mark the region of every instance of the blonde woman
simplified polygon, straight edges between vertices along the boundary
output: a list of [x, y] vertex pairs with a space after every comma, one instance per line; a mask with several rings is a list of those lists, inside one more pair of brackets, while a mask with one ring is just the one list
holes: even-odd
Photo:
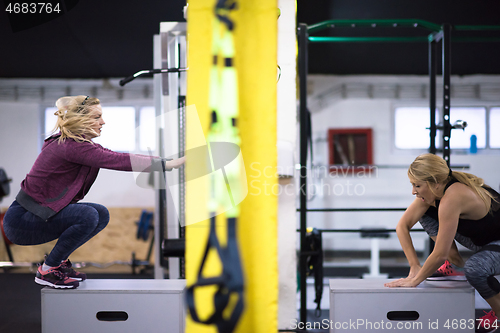
[[[500, 285], [494, 276], [500, 274], [500, 194], [485, 184], [483, 180], [471, 174], [451, 170], [443, 159], [433, 154], [424, 154], [416, 158], [409, 168], [408, 175], [413, 188], [412, 192], [416, 197], [412, 204], [408, 207], [398, 223], [396, 231], [404, 252], [410, 264], [410, 272], [407, 278], [396, 280], [386, 284], [387, 287], [415, 287], [431, 275], [449, 258], [459, 264], [464, 262], [459, 255], [453, 239], [458, 235], [471, 243], [471, 247], [478, 251], [465, 262], [464, 271], [467, 280], [491, 306], [492, 310], [478, 322], [477, 332], [488, 332], [497, 328], [497, 317], [494, 313], [500, 313]], [[434, 216], [439, 226], [435, 240], [435, 248], [421, 267], [412, 242], [409, 231], [419, 220]]]
[[16, 198], [4, 216], [4, 230], [7, 237], [12, 243], [20, 245], [35, 245], [49, 242], [58, 239], [54, 247], [46, 257], [44, 263], [38, 268], [35, 279], [36, 283], [56, 288], [75, 288], [79, 286], [79, 281], [84, 281], [87, 275], [74, 270], [69, 259], [70, 254], [105, 228], [109, 220], [108, 210], [100, 204], [79, 202], [88, 193], [98, 174], [100, 168], [127, 171], [163, 171], [180, 167], [184, 162], [184, 158], [168, 161], [143, 155], [113, 152], [93, 142], [94, 138], [100, 136], [102, 127], [105, 123], [102, 116], [102, 108], [98, 99], [87, 96], [68, 96], [57, 99], [56, 108], [57, 123], [55, 131], [60, 131], [46, 139], [41, 151], [32, 168], [21, 184], [21, 189]]

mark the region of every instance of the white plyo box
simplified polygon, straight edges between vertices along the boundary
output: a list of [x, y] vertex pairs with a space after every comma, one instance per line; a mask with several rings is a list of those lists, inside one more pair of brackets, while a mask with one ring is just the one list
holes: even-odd
[[426, 281], [414, 288], [392, 288], [384, 287], [384, 283], [391, 281], [386, 279], [330, 279], [330, 320], [328, 327], [330, 332], [344, 332], [348, 331], [357, 332], [410, 332], [429, 333], [458, 331], [463, 332], [474, 332], [475, 318], [475, 291], [466, 281]]
[[163, 332], [174, 333], [184, 332], [185, 323], [184, 298], [185, 280], [147, 279], [90, 279], [80, 283], [79, 288], [62, 290], [45, 287], [41, 291], [42, 333], [64, 333], [70, 331], [76, 333], [98, 333], [102, 332], [111, 333]]

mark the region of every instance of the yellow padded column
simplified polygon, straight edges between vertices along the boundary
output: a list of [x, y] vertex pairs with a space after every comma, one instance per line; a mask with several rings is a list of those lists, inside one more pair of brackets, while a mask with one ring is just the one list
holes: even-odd
[[277, 90], [276, 86], [277, 70], [277, 2], [268, 0], [255, 0], [251, 1], [239, 1], [239, 8], [235, 13], [237, 27], [235, 32], [236, 50], [236, 65], [239, 74], [240, 88], [240, 127], [242, 143], [241, 147], [245, 164], [249, 193], [242, 204], [239, 230], [241, 250], [244, 261], [244, 271], [246, 275], [247, 301], [247, 310], [238, 332], [277, 332], [278, 273], [277, 258], [277, 219], [278, 201], [276, 190], [279, 182], [276, 176], [277, 158]]
[[[273, 0], [254, 0], [250, 1], [238, 1], [238, 8], [232, 14], [236, 27], [234, 32], [236, 52], [235, 63], [238, 72], [240, 113], [238, 123], [241, 136], [241, 148], [245, 166], [248, 194], [241, 204], [241, 213], [237, 225], [238, 240], [245, 281], [245, 310], [234, 332], [265, 333], [277, 332], [278, 275], [277, 254], [277, 199], [278, 183], [276, 174], [277, 158], [277, 125], [276, 89], [277, 67], [277, 2]], [[210, 115], [208, 104], [211, 39], [214, 0], [190, 0], [188, 10], [188, 55], [187, 106], [195, 106], [205, 134], [208, 130]], [[190, 185], [189, 181], [186, 185], [186, 275], [188, 286], [195, 281], [203, 251], [208, 237], [209, 225], [207, 221], [190, 224], [190, 212], [205, 209], [206, 189], [200, 190], [200, 183]], [[213, 309], [213, 300], [206, 292], [195, 299], [200, 313], [210, 314]], [[202, 325], [192, 322], [188, 316], [186, 326], [186, 333], [218, 332], [214, 326]], [[215, 260], [207, 261], [207, 274], [220, 272], [220, 263]], [[187, 147], [194, 146], [187, 124]], [[186, 170], [188, 180], [190, 169], [188, 160]], [[225, 243], [225, 234], [220, 234], [221, 241]]]

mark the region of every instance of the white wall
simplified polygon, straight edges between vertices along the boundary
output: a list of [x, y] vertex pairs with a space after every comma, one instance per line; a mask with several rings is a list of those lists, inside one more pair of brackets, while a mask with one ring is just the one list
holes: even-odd
[[[308, 101], [312, 114], [312, 125], [314, 145], [314, 164], [324, 166], [328, 165], [327, 132], [328, 128], [368, 127], [373, 129], [373, 164], [405, 166], [405, 168], [384, 169], [380, 168], [370, 175], [354, 175], [330, 174], [323, 171], [320, 176], [308, 178], [308, 184], [315, 183], [320, 190], [312, 200], [308, 202], [308, 208], [371, 208], [378, 207], [393, 208], [407, 207], [413, 198], [406, 168], [417, 155], [426, 151], [406, 151], [394, 148], [393, 114], [395, 106], [407, 106], [416, 105], [428, 107], [429, 103], [426, 91], [427, 77], [337, 76], [316, 76], [312, 75], [308, 77], [309, 95]], [[394, 229], [402, 212], [349, 212], [317, 213], [308, 213], [308, 226], [320, 228], [355, 229], [367, 226], [378, 226]], [[452, 85], [457, 93], [451, 99], [452, 106], [464, 105], [487, 106], [500, 105], [500, 94], [486, 93], [500, 91], [500, 77], [475, 77], [453, 78]], [[495, 152], [481, 152], [475, 155], [465, 154], [457, 155], [452, 152], [451, 164], [470, 165], [470, 169], [466, 171], [484, 178], [486, 183], [498, 190], [500, 182], [500, 174], [497, 170], [500, 162], [500, 150]], [[354, 233], [330, 234], [324, 234], [323, 245], [325, 249], [369, 250], [370, 240], [360, 238], [359, 234]], [[399, 250], [400, 246], [394, 232], [390, 239], [381, 241], [381, 250]], [[426, 237], [424, 233], [414, 233], [414, 242], [417, 249], [423, 249]], [[483, 96], [466, 93], [467, 87], [483, 91]], [[437, 105], [442, 104], [441, 99], [437, 98]]]
[[[374, 137], [374, 164], [407, 166], [421, 152], [397, 150], [393, 143], [393, 108], [398, 105], [417, 105], [428, 106], [427, 97], [409, 93], [408, 87], [417, 87], [425, 93], [426, 77], [332, 76], [311, 76], [309, 78], [309, 105], [312, 113], [315, 159], [315, 164], [326, 165], [328, 156], [325, 138], [328, 127], [372, 127]], [[0, 102], [0, 165], [12, 179], [10, 196], [3, 199], [0, 207], [5, 208], [10, 205], [19, 189], [19, 185], [37, 157], [41, 138], [41, 106], [54, 103], [35, 97], [20, 96], [19, 101], [6, 101], [4, 96]], [[379, 169], [372, 177], [340, 176], [335, 177], [324, 173], [322, 178], [315, 177], [315, 183], [324, 189], [323, 194], [319, 192], [308, 204], [309, 208], [340, 207], [405, 207], [413, 200], [405, 168], [397, 169]], [[136, 186], [132, 173], [102, 170], [86, 200], [97, 202], [113, 207], [154, 207], [154, 191]], [[496, 76], [472, 76], [452, 79], [452, 85], [460, 94], [452, 92], [452, 105], [467, 105], [500, 106], [500, 78]], [[383, 226], [393, 229], [402, 212], [365, 212], [361, 213], [309, 213], [308, 225], [321, 228], [357, 228], [365, 226]], [[473, 155], [452, 153], [451, 163], [471, 165], [468, 171], [483, 177], [492, 187], [499, 189], [500, 175], [496, 170], [500, 160], [500, 153], [480, 153]], [[325, 249], [369, 249], [369, 240], [362, 239], [356, 234], [325, 235], [324, 243]], [[389, 240], [381, 242], [381, 249], [399, 249], [399, 243], [393, 235]], [[119, 102], [122, 106], [127, 103], [127, 98], [117, 101], [112, 99], [113, 94], [106, 89], [108, 98], [100, 98], [105, 106]], [[20, 87], [44, 84], [50, 88], [56, 84], [52, 81], [48, 83], [17, 80], [15, 84]], [[71, 83], [74, 94], [89, 91], [88, 83]], [[459, 88], [481, 86], [481, 96], [474, 96]], [[13, 83], [8, 80], [0, 80], [0, 90], [4, 91]], [[400, 98], [391, 97], [391, 87], [399, 86]], [[417, 234], [416, 248], [423, 246], [424, 234]], [[349, 195], [348, 189], [362, 191], [362, 195]], [[152, 100], [140, 99], [141, 103], [152, 105]], [[368, 92], [362, 90], [366, 86], [371, 86]], [[328, 195], [328, 190], [335, 191], [333, 195]], [[341, 188], [345, 193], [339, 195]], [[297, 227], [300, 222], [297, 218]]]
[[40, 135], [40, 125], [39, 108], [38, 104], [30, 103], [0, 103], [0, 167], [6, 171], [8, 177], [12, 179], [10, 186], [10, 196], [3, 198], [0, 207], [6, 208], [11, 204], [20, 188], [19, 185], [31, 168], [38, 154], [38, 142]]
[[[278, 64], [281, 69], [281, 75], [277, 85], [277, 132], [278, 168], [277, 173], [281, 176], [278, 185], [282, 188], [290, 186], [295, 187], [293, 178], [295, 161], [294, 156], [296, 145], [296, 125], [297, 121], [296, 114], [296, 59], [295, 55], [296, 45], [296, 5], [294, 0], [279, 0], [278, 6], [282, 12], [278, 20]], [[296, 230], [295, 201], [296, 195], [293, 191], [289, 194], [283, 193], [279, 195], [278, 210], [278, 254], [279, 284], [278, 329], [286, 329], [289, 325], [290, 321], [296, 318], [297, 311], [295, 294], [297, 289], [296, 269], [297, 265], [295, 246], [297, 235]]]
[[[42, 127], [42, 111], [45, 106], [52, 105], [55, 101], [42, 100], [37, 94], [33, 96], [20, 96], [18, 101], [0, 101], [0, 167], [5, 169], [6, 173], [12, 180], [10, 186], [11, 194], [0, 202], [0, 208], [5, 209], [11, 204], [20, 188], [20, 183], [31, 168], [39, 153], [40, 144], [43, 140]], [[154, 191], [150, 189], [145, 189], [136, 185], [133, 173], [115, 171], [102, 169], [97, 179], [84, 201], [96, 202], [109, 207], [154, 207]], [[123, 98], [119, 101], [113, 98], [101, 98], [101, 103], [106, 106], [117, 105], [138, 105], [153, 105], [152, 95], [150, 101], [146, 98], [132, 99]], [[0, 80], [0, 90], [5, 90], [14, 84], [18, 87], [32, 87], [47, 84], [43, 80]], [[86, 94], [88, 89], [88, 83], [76, 81], [71, 81], [73, 94]], [[68, 81], [63, 81], [59, 84], [68, 84]], [[53, 86], [55, 82], [51, 81], [48, 85]], [[128, 133], [122, 133], [125, 137]]]

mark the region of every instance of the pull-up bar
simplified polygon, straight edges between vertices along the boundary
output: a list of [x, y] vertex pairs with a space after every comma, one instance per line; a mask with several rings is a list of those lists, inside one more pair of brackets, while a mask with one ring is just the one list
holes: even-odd
[[[309, 42], [318, 43], [345, 42], [357, 43], [374, 42], [403, 42], [401, 43], [408, 42], [429, 42], [429, 40], [433, 38], [431, 34], [430, 36], [398, 37], [354, 37], [332, 36], [329, 37], [325, 36], [312, 36], [308, 37]], [[452, 40], [454, 42], [500, 42], [500, 37], [453, 37]]]
[[425, 29], [429, 31], [439, 32], [441, 30], [441, 26], [427, 21], [416, 19], [399, 19], [394, 20], [390, 19], [366, 20], [334, 19], [336, 20], [329, 20], [314, 24], [307, 27], [309, 33], [312, 34], [325, 29], [336, 27], [370, 27], [374, 28], [379, 27], [398, 27], [421, 28]]
[[[309, 36], [307, 41], [315, 43], [346, 42], [362, 43], [367, 42], [430, 42], [435, 39], [437, 42], [442, 36], [443, 26], [427, 21], [415, 19], [401, 19], [399, 20], [329, 20], [312, 25], [307, 27], [308, 34], [314, 34], [320, 31], [332, 28], [344, 27], [359, 28], [377, 28], [381, 27], [398, 28], [419, 28], [431, 32], [429, 36], [415, 36], [393, 37], [389, 36], [355, 37], [333, 36]], [[500, 26], [494, 25], [480, 25], [476, 26], [466, 25], [456, 25], [451, 27], [453, 31], [500, 31]], [[455, 42], [500, 42], [500, 37], [462, 37], [456, 36], [451, 39]]]
[[311, 36], [308, 38], [309, 42], [319, 43], [342, 42], [359, 42], [363, 43], [368, 42], [428, 42], [428, 37], [424, 36], [406, 37], [345, 37], [337, 36], [333, 37], [319, 36]]

